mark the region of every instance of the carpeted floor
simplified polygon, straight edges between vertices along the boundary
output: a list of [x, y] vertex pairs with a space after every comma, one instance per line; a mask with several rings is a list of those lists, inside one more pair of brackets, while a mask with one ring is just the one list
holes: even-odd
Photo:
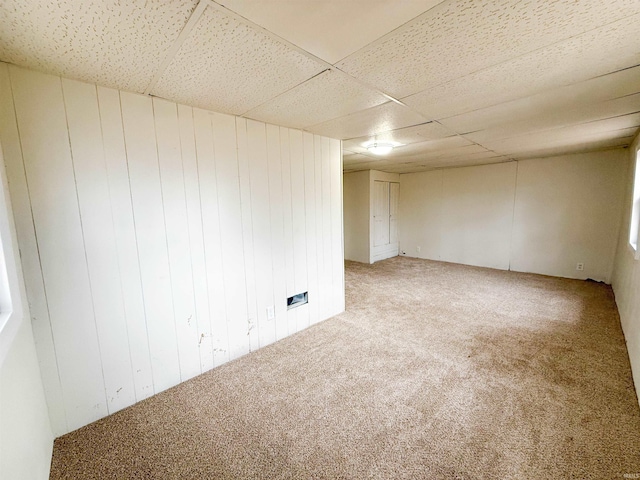
[[347, 312], [205, 374], [111, 416], [55, 440], [51, 479], [126, 478], [171, 479], [338, 479], [599, 479], [634, 478], [640, 471], [640, 414], [620, 324], [611, 288], [602, 284], [398, 257], [372, 265], [346, 262]]

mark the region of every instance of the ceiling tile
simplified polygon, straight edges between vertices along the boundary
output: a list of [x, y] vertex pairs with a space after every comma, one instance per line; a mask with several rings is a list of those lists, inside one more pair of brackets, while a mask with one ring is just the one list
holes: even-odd
[[150, 83], [163, 59], [163, 54], [176, 40], [198, 2], [194, 0], [176, 0], [169, 2], [161, 0], [115, 2], [100, 0], [3, 0], [0, 9], [0, 60], [46, 72], [124, 90], [142, 93]]
[[333, 70], [328, 70], [322, 73], [284, 93], [260, 106], [247, 112], [244, 116], [269, 123], [296, 128], [303, 128], [343, 116], [387, 102], [389, 98], [363, 85], [344, 73]]
[[347, 156], [343, 156], [343, 165], [347, 166], [375, 161], [375, 158], [359, 154], [354, 154]]
[[605, 2], [530, 0], [513, 1], [507, 0], [452, 0], [439, 5], [388, 36], [347, 58], [338, 64], [339, 68], [399, 98], [525, 54], [601, 26], [604, 20], [612, 22], [640, 12], [640, 3], [636, 0], [609, 0]]
[[637, 33], [638, 16], [633, 16], [508, 61], [429, 88], [421, 92], [402, 99], [404, 103], [434, 119], [442, 119], [516, 99], [533, 95], [545, 90], [572, 84], [632, 66], [640, 64], [640, 38]]
[[603, 139], [598, 139], [591, 141], [586, 141], [578, 145], [562, 145], [553, 147], [541, 148], [530, 148], [520, 152], [516, 152], [510, 156], [517, 160], [536, 158], [540, 158], [564, 155], [597, 151], [623, 147], [630, 145], [634, 137], [627, 137], [625, 138]]
[[[422, 124], [390, 131], [377, 134], [375, 139], [381, 142], [393, 142], [405, 145], [450, 137], [455, 135], [455, 132], [447, 128], [436, 122], [430, 122]], [[353, 147], [358, 151], [362, 151], [365, 147], [363, 146], [371, 140], [371, 136], [364, 136], [343, 141], [343, 148], [349, 149]]]
[[446, 162], [438, 161], [431, 164], [439, 168], [446, 167], [450, 168], [457, 167], [479, 165], [484, 165], [509, 162], [514, 161], [514, 159], [508, 156], [503, 156], [494, 154], [494, 156], [488, 156], [481, 158], [470, 158], [448, 159]]
[[530, 118], [521, 119], [514, 115], [511, 121], [488, 129], [466, 134], [466, 137], [478, 143], [515, 137], [556, 128], [568, 127], [574, 125], [586, 124], [606, 120], [612, 118], [620, 118], [640, 111], [640, 93], [608, 101], [592, 104], [585, 104], [573, 108], [569, 105], [559, 104], [557, 110], [550, 110]]
[[340, 139], [346, 139], [376, 134], [413, 125], [425, 123], [426, 118], [404, 106], [391, 101], [381, 105], [346, 116], [308, 127], [309, 131], [317, 134]]
[[632, 136], [637, 132], [640, 125], [640, 113], [617, 118], [548, 130], [501, 140], [489, 141], [485, 142], [484, 146], [500, 154], [511, 155], [520, 154], [527, 151], [535, 151], [560, 147], [580, 149], [593, 142], [604, 141], [626, 138]]
[[550, 90], [531, 96], [480, 109], [441, 120], [443, 124], [457, 132], [475, 132], [480, 131], [512, 133], [530, 129], [559, 126], [640, 111], [640, 96], [634, 94], [640, 91], [640, 66], [591, 79], [586, 81]]
[[[418, 152], [435, 152], [463, 146], [472, 145], [471, 141], [460, 136], [452, 136], [444, 138], [422, 142], [417, 142], [396, 147], [388, 156], [391, 157], [399, 157], [414, 154]], [[353, 139], [344, 141], [343, 146], [351, 151], [362, 153], [367, 153], [366, 143], [370, 141], [370, 137], [361, 137], [358, 139]], [[379, 135], [377, 140], [381, 140]]]
[[476, 159], [481, 158], [485, 158], [498, 155], [482, 146], [474, 144], [464, 146], [455, 148], [441, 149], [430, 151], [423, 151], [416, 153], [395, 158], [395, 162], [404, 163], [409, 162], [424, 163], [430, 160], [456, 158], [471, 158]]
[[303, 49], [330, 63], [335, 63], [380, 37], [425, 12], [444, 0], [416, 0], [406, 1], [370, 0], [270, 0], [266, 2], [251, 0], [224, 0], [219, 3], [257, 24], [267, 29]]
[[225, 113], [242, 114], [305, 81], [325, 69], [324, 64], [313, 60], [283, 42], [277, 40], [263, 31], [253, 28], [218, 8], [207, 7], [197, 24], [157, 82], [151, 93], [183, 103]]

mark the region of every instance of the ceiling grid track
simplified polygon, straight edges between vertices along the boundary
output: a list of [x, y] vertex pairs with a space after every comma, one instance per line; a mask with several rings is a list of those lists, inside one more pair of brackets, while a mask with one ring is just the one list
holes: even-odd
[[182, 45], [186, 40], [204, 12], [206, 8], [211, 4], [210, 0], [200, 0], [200, 1], [190, 16], [175, 42], [167, 52], [164, 59], [158, 68], [158, 70], [145, 90], [143, 95], [150, 95], [153, 89], [173, 59], [180, 49]]

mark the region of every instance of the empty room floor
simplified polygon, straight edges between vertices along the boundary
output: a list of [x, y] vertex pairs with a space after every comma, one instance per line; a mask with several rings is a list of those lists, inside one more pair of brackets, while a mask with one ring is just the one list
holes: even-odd
[[55, 440], [51, 479], [116, 478], [182, 479], [219, 478], [385, 478], [466, 479], [489, 478], [631, 478], [640, 471], [640, 414], [621, 328], [611, 287], [598, 283], [517, 273], [401, 257], [369, 265], [346, 262], [347, 309], [344, 313]]

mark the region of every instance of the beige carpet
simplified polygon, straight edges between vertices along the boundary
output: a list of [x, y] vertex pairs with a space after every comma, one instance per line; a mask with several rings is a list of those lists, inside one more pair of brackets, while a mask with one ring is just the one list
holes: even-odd
[[640, 411], [635, 394], [627, 354], [611, 289], [603, 284], [507, 272], [399, 257], [370, 266], [346, 262], [347, 312], [56, 440], [50, 478], [246, 479], [364, 478], [407, 479], [613, 479], [640, 473]]

